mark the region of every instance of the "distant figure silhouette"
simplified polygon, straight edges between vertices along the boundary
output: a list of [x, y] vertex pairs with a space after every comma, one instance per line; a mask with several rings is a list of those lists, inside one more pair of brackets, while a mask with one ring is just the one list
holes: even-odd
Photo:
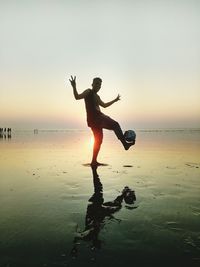
[[3, 138], [3, 128], [0, 128], [0, 138]]
[[83, 99], [85, 100], [85, 104], [87, 116], [87, 124], [92, 130], [94, 137], [93, 155], [91, 165], [102, 165], [97, 162], [97, 158], [101, 145], [103, 138], [103, 128], [106, 129], [113, 130], [118, 138], [121, 142], [127, 151], [131, 146], [135, 144], [135, 141], [131, 142], [127, 142], [124, 137], [124, 135], [119, 124], [119, 123], [102, 113], [99, 106], [105, 108], [120, 100], [120, 94], [113, 100], [109, 102], [105, 103], [101, 100], [100, 96], [96, 93], [100, 90], [102, 82], [101, 78], [93, 78], [92, 89], [87, 89], [80, 94], [77, 92], [76, 83], [76, 76], [71, 76], [71, 80], [69, 80], [73, 88], [74, 96], [76, 100]]

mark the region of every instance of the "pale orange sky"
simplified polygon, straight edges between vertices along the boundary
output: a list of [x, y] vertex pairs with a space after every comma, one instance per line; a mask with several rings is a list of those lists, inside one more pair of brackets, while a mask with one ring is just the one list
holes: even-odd
[[104, 101], [109, 101], [116, 97], [119, 92], [121, 96], [121, 101], [102, 111], [116, 119], [126, 128], [174, 128], [200, 127], [200, 54], [199, 50], [200, 40], [200, 1], [155, 1], [127, 1], [125, 5], [123, 1], [88, 1], [56, 1], [52, 2], [42, 1], [19, 1], [15, 2], [5, 1], [0, 3], [0, 32], [2, 39], [0, 46], [0, 68], [1, 72], [0, 87], [0, 117], [1, 127], [34, 128], [86, 128], [84, 105], [83, 101], [75, 101], [72, 92], [68, 79], [71, 75], [77, 75], [77, 87], [79, 92], [91, 86], [92, 77], [100, 76], [103, 80], [102, 88], [99, 94]]

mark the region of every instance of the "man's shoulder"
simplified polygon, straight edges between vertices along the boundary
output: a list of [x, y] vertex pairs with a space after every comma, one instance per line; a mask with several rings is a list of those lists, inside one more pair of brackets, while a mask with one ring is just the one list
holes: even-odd
[[86, 91], [84, 92], [88, 92], [88, 93], [92, 91], [93, 90], [89, 88], [84, 90]]
[[90, 96], [90, 89], [86, 89], [82, 92], [81, 97], [81, 98], [85, 99], [88, 98], [89, 94]]
[[100, 99], [100, 97], [97, 93], [96, 95], [96, 98], [99, 99]]
[[89, 88], [84, 91], [85, 96], [89, 95], [92, 91], [93, 90]]

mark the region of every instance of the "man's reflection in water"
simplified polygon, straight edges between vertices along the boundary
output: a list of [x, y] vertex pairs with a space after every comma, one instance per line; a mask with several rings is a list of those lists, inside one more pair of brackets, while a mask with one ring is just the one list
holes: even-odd
[[[121, 209], [123, 200], [129, 205], [134, 204], [134, 201], [136, 201], [136, 197], [134, 191], [127, 186], [122, 190], [121, 194], [116, 197], [113, 201], [108, 202], [104, 202], [103, 193], [103, 187], [99, 177], [97, 173], [97, 166], [91, 166], [92, 170], [94, 187], [94, 193], [88, 201], [90, 202], [87, 207], [87, 211], [85, 221], [85, 228], [83, 231], [77, 232], [76, 236], [73, 242], [73, 247], [70, 254], [73, 258], [77, 257], [78, 250], [78, 246], [81, 240], [91, 243], [91, 249], [93, 250], [101, 248], [102, 241], [98, 237], [101, 230], [104, 226], [108, 220], [115, 219], [113, 214]], [[125, 206], [129, 209], [137, 208], [132, 206]]]

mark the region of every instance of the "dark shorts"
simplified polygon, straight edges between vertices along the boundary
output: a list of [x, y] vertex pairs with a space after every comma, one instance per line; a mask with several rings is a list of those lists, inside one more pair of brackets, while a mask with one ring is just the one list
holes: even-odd
[[100, 114], [96, 117], [96, 118], [91, 121], [88, 121], [88, 126], [92, 128], [105, 129], [114, 130], [114, 129], [118, 123], [114, 120], [108, 116], [102, 113]]
[[103, 136], [103, 129], [113, 130], [119, 139], [121, 139], [123, 135], [122, 131], [118, 122], [114, 120], [108, 116], [102, 113], [101, 113], [95, 121], [95, 123], [88, 123], [88, 126], [92, 129], [95, 139], [96, 139], [100, 142], [102, 142]]

